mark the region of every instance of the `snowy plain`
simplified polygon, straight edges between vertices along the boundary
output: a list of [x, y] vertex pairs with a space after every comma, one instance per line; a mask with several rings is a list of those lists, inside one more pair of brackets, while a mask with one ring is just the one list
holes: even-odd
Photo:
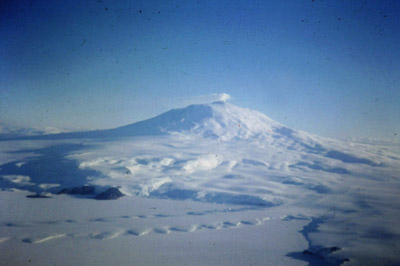
[[[390, 142], [368, 143], [330, 139], [290, 129], [258, 112], [223, 102], [217, 102], [210, 104], [193, 105], [182, 109], [172, 110], [154, 118], [115, 129], [10, 138], [0, 140], [0, 265], [292, 265], [400, 265], [398, 248], [400, 244], [399, 209], [400, 144]], [[113, 200], [94, 200], [95, 194], [76, 195], [58, 194], [63, 189], [79, 188], [85, 186], [94, 187], [97, 194], [111, 187], [117, 188], [126, 196]]]

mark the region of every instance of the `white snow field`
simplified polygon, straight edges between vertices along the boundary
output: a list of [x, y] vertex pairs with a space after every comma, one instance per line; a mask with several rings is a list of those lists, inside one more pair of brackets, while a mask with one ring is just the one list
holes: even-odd
[[361, 265], [400, 265], [400, 228], [400, 181], [400, 147], [398, 143], [381, 142], [377, 143], [346, 142], [320, 137], [288, 128], [260, 113], [223, 102], [215, 102], [170, 111], [151, 119], [116, 129], [9, 138], [0, 141], [0, 265]]

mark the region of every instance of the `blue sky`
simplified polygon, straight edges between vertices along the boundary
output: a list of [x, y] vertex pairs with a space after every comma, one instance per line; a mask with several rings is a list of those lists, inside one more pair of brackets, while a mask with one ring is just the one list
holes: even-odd
[[329, 137], [391, 137], [400, 135], [400, 1], [330, 1], [326, 0], [290, 1], [124, 1], [99, 0], [77, 1], [38, 1], [3, 1], [0, 5], [0, 122], [19, 126], [43, 128], [54, 127], [69, 129], [110, 128], [149, 118], [172, 108], [177, 108], [204, 99], [212, 99], [214, 93], [228, 93], [232, 103], [257, 110], [290, 127]]

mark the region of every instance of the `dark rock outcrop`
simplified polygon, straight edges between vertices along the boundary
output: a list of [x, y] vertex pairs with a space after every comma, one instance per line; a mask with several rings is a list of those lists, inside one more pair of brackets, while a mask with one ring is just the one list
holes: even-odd
[[323, 265], [341, 265], [345, 262], [351, 261], [347, 258], [342, 258], [344, 259], [331, 257], [329, 255], [337, 251], [341, 250], [341, 248], [337, 247], [332, 247], [328, 248], [322, 247], [319, 249], [314, 251], [309, 249], [303, 251], [303, 254], [306, 255], [313, 257], [313, 259], [317, 259], [312, 261], [311, 261], [309, 265], [316, 265], [318, 264], [318, 260], [320, 260], [322, 266]]
[[82, 187], [65, 188], [61, 190], [58, 194], [62, 194], [77, 195], [94, 195], [95, 193], [95, 187], [93, 186], [80, 186]]
[[98, 200], [112, 200], [117, 199], [124, 196], [124, 194], [117, 188], [110, 188], [105, 191], [97, 195], [96, 195], [95, 199]]

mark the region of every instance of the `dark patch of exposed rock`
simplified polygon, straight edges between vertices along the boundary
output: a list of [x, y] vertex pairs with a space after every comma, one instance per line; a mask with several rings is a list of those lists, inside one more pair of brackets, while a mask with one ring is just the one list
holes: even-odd
[[[327, 256], [329, 255], [336, 251], [341, 250], [341, 248], [337, 247], [331, 247], [329, 248], [322, 248], [318, 250], [314, 251], [309, 250], [304, 250], [303, 253], [305, 255], [314, 256], [312, 257], [317, 258], [319, 259], [325, 263], [327, 263], [330, 265], [340, 265], [345, 262], [347, 261], [351, 261], [347, 258], [341, 259], [331, 258]], [[310, 265], [315, 265], [311, 263], [310, 263]]]
[[105, 191], [97, 195], [96, 195], [95, 199], [98, 200], [112, 200], [117, 199], [124, 196], [124, 194], [117, 188], [110, 188]]
[[95, 194], [95, 187], [93, 186], [80, 186], [82, 187], [65, 188], [61, 190], [58, 194], [62, 194], [79, 195], [91, 195]]

